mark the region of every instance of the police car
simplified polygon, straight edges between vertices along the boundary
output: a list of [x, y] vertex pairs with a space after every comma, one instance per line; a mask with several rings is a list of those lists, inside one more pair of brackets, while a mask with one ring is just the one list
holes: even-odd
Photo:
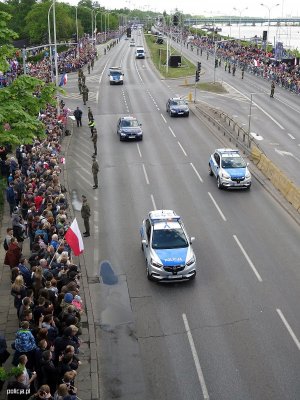
[[232, 187], [239, 188], [245, 188], [250, 189], [251, 185], [251, 175], [246, 163], [240, 155], [238, 150], [227, 148], [221, 149], [216, 149], [210, 157], [208, 166], [209, 174], [216, 177], [217, 181], [217, 185], [219, 189]]
[[163, 281], [181, 281], [194, 279], [196, 275], [196, 257], [191, 245], [195, 238], [193, 237], [189, 238], [186, 232], [181, 219], [173, 210], [157, 210], [150, 211], [147, 217], [143, 222], [140, 230], [141, 238], [141, 245], [144, 252], [146, 263], [146, 272], [148, 280]]

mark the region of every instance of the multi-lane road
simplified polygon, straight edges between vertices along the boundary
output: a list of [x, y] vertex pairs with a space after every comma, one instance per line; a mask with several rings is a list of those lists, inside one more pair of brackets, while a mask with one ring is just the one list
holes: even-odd
[[[89, 129], [75, 128], [67, 158], [69, 185], [79, 195], [86, 194], [92, 209], [92, 236], [85, 240], [85, 260], [89, 276], [99, 353], [101, 399], [156, 400], [295, 400], [299, 398], [300, 329], [299, 308], [300, 267], [299, 262], [299, 226], [254, 178], [251, 191], [219, 191], [215, 180], [208, 175], [208, 157], [215, 148], [224, 146], [192, 112], [189, 118], [171, 119], [165, 112], [166, 99], [176, 94], [187, 95], [187, 89], [178, 81], [161, 80], [147, 55], [146, 60], [134, 60], [134, 48], [129, 47], [129, 42], [122, 39], [120, 43], [98, 61], [91, 75], [87, 76], [87, 84], [90, 90], [90, 105], [94, 114], [98, 131], [98, 156], [100, 167], [100, 189], [92, 190], [91, 163], [93, 150]], [[288, 171], [297, 176], [297, 159], [276, 152], [275, 147], [298, 156], [300, 140], [297, 122], [299, 118], [299, 99], [278, 90], [271, 104], [269, 96], [269, 84], [245, 74], [243, 82], [238, 76], [226, 79], [233, 89], [225, 96], [201, 93], [201, 100], [223, 108], [247, 124], [249, 101], [244, 97], [251, 92], [260, 92], [252, 97], [255, 102], [252, 118], [253, 131], [263, 135], [266, 152], [272, 152], [272, 156], [287, 159]], [[194, 250], [197, 256], [198, 271], [196, 279], [190, 283], [162, 285], [147, 281], [139, 230], [143, 218], [151, 209], [173, 209], [182, 216], [188, 233], [195, 237]], [[143, 142], [120, 142], [115, 128], [119, 115], [134, 114], [142, 124], [144, 135]], [[108, 66], [123, 66], [124, 86], [109, 86]], [[76, 75], [69, 79], [68, 90], [70, 108], [83, 104], [77, 97]], [[201, 60], [208, 77], [213, 75], [209, 61]], [[136, 35], [136, 45], [143, 44], [143, 36]]]

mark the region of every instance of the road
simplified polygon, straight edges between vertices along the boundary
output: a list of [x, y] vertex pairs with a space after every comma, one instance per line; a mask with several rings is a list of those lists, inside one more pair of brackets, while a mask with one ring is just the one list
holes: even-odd
[[[100, 189], [92, 190], [91, 162], [92, 144], [88, 128], [75, 128], [67, 159], [69, 186], [77, 195], [86, 194], [93, 212], [92, 236], [85, 240], [85, 261], [88, 271], [99, 351], [101, 400], [118, 398], [124, 400], [228, 400], [236, 399], [293, 400], [299, 398], [300, 327], [298, 300], [300, 274], [299, 267], [299, 226], [255, 179], [251, 191], [220, 191], [207, 171], [208, 159], [213, 149], [224, 145], [193, 114], [183, 119], [172, 119], [164, 112], [167, 98], [177, 93], [186, 94], [186, 90], [178, 82], [161, 80], [157, 75], [148, 57], [144, 60], [135, 60], [134, 51], [124, 39], [119, 44], [98, 61], [92, 75], [87, 77], [87, 84], [92, 94], [89, 104], [93, 110], [99, 137]], [[173, 209], [181, 216], [190, 235], [195, 236], [194, 249], [197, 256], [198, 274], [194, 282], [180, 284], [162, 285], [147, 281], [139, 231], [142, 220], [151, 209]], [[142, 123], [145, 139], [141, 142], [120, 142], [116, 132], [117, 117], [133, 113]], [[122, 65], [124, 75], [124, 86], [109, 86], [107, 67]], [[72, 109], [78, 104], [84, 107], [77, 97], [76, 75], [68, 79], [68, 103]], [[271, 119], [265, 122], [263, 115], [257, 114], [253, 119], [253, 129], [263, 124], [274, 125]], [[278, 110], [270, 107], [266, 110], [281, 120], [287, 117], [278, 105]], [[229, 99], [233, 107], [244, 107], [233, 99]], [[142, 36], [136, 36], [136, 45], [142, 44]], [[77, 217], [82, 228], [82, 222], [79, 211]], [[240, 84], [246, 87], [248, 78]]]

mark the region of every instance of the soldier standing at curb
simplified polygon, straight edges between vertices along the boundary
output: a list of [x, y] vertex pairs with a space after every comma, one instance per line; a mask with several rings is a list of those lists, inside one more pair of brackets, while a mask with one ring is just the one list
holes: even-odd
[[93, 135], [93, 131], [95, 128], [95, 121], [92, 119], [91, 119], [88, 124], [89, 128], [90, 126], [91, 134], [91, 139]]
[[244, 77], [244, 66], [242, 69], [242, 74], [241, 79], [245, 78]]
[[80, 95], [82, 94], [82, 84], [80, 76], [78, 79], [78, 87]]
[[96, 159], [96, 156], [93, 156], [92, 171], [94, 182], [93, 190], [98, 188], [98, 177], [99, 167], [98, 163]]
[[88, 100], [88, 96], [89, 90], [86, 85], [83, 85], [82, 91], [83, 101], [84, 105], [86, 105], [86, 103]]
[[276, 82], [272, 81], [271, 86], [271, 90], [270, 97], [274, 98], [272, 97], [274, 97], [275, 87], [275, 83]]
[[84, 87], [86, 80], [86, 78], [84, 74], [82, 72], [81, 78], [82, 84]]
[[85, 195], [82, 195], [83, 205], [82, 203], [81, 211], [81, 215], [83, 219], [85, 228], [85, 232], [83, 233], [84, 237], [89, 237], [90, 235], [90, 228], [89, 219], [91, 214], [90, 209], [90, 207], [87, 201], [87, 199]]
[[93, 72], [94, 64], [94, 59], [91, 60], [91, 66]]
[[90, 107], [88, 107], [88, 116], [89, 122], [94, 120], [93, 114]]
[[97, 130], [98, 129], [94, 128], [92, 134], [92, 140], [94, 147], [94, 152], [93, 156], [96, 156], [97, 154], [97, 139], [98, 137]]
[[90, 74], [90, 70], [91, 68], [90, 61], [87, 66], [88, 72], [88, 74]]

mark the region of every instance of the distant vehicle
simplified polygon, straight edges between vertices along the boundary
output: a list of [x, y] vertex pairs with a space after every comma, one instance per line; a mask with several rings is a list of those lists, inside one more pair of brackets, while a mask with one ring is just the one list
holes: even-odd
[[169, 114], [171, 117], [178, 116], [184, 116], [188, 117], [189, 115], [189, 107], [186, 101], [179, 97], [177, 98], [169, 98], [166, 105], [166, 110]]
[[117, 124], [117, 133], [119, 134], [120, 140], [120, 141], [131, 140], [142, 140], [143, 138], [143, 132], [141, 128], [141, 125], [135, 117], [131, 116], [123, 116], [125, 117], [120, 117]]
[[135, 42], [133, 38], [132, 38], [130, 42], [130, 47], [135, 47]]
[[223, 148], [221, 149], [216, 149], [212, 155], [210, 156], [208, 168], [209, 172], [209, 175], [216, 177], [217, 181], [217, 185], [219, 189], [226, 188], [245, 188], [250, 189], [251, 185], [251, 175], [249, 170], [248, 165], [240, 155], [238, 150], [227, 148]]
[[121, 67], [110, 67], [108, 76], [109, 76], [110, 85], [119, 84], [123, 85], [124, 82], [123, 77], [124, 79], [124, 75], [122, 72]]
[[138, 59], [144, 59], [145, 57], [145, 52], [144, 47], [140, 46], [137, 46], [136, 49], [135, 54], [135, 58]]
[[128, 27], [126, 31], [126, 34], [129, 39], [131, 36], [131, 27]]
[[149, 280], [174, 282], [194, 279], [196, 275], [196, 257], [192, 248], [192, 244], [194, 237], [189, 238], [185, 230], [181, 217], [176, 214], [173, 210], [155, 210], [149, 212], [148, 216], [144, 219], [140, 230], [142, 251], [143, 249], [146, 262], [146, 273]]

